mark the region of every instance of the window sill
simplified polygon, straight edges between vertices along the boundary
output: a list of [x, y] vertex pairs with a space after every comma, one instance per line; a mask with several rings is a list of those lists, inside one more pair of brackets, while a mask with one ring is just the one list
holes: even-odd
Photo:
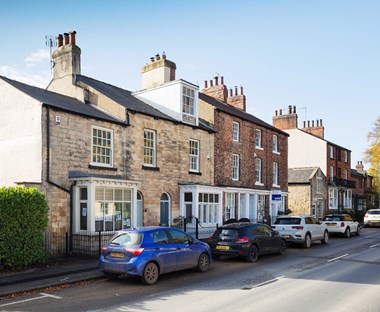
[[158, 167], [144, 166], [143, 164], [142, 168], [143, 170], [154, 171], [160, 171], [160, 168]]
[[264, 186], [264, 184], [260, 182], [255, 182], [255, 185], [258, 186]]
[[273, 154], [280, 155], [280, 152], [276, 151], [273, 151]]
[[117, 168], [115, 167], [110, 167], [98, 165], [90, 164], [88, 166], [89, 169], [105, 170], [113, 171], [117, 171]]
[[264, 150], [264, 148], [259, 146], [255, 146], [255, 149], [260, 150]]
[[203, 174], [201, 172], [189, 171], [189, 174], [196, 175], [202, 176], [201, 175]]
[[273, 183], [272, 187], [279, 188], [280, 188], [280, 185], [274, 184]]

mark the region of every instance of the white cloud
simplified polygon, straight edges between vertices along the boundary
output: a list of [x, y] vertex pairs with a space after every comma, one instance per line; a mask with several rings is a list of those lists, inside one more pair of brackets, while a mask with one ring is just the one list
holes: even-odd
[[51, 75], [49, 72], [43, 71], [39, 73], [35, 72], [30, 72], [19, 70], [16, 66], [2, 65], [4, 66], [0, 66], [0, 75], [5, 76], [8, 78], [12, 79], [31, 85], [43, 88], [46, 88], [51, 79]]
[[31, 53], [30, 55], [25, 58], [26, 66], [28, 67], [32, 67], [40, 63], [45, 60], [50, 60], [50, 52], [47, 50], [40, 49]]

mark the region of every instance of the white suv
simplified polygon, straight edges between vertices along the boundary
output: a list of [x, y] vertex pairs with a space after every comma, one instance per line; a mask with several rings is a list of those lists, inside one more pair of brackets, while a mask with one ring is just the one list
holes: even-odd
[[380, 226], [380, 209], [371, 209], [367, 211], [364, 217], [364, 226]]
[[324, 244], [328, 243], [329, 235], [328, 230], [325, 224], [318, 221], [315, 217], [311, 216], [292, 216], [289, 215], [285, 216], [277, 217], [275, 222], [272, 226], [273, 229], [277, 231], [284, 237], [287, 242], [298, 243], [302, 244], [306, 248], [310, 248], [313, 241], [320, 241]]

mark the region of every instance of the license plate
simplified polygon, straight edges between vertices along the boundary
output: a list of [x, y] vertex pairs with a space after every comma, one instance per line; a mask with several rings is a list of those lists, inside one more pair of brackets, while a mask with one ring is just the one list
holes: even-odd
[[229, 246], [225, 246], [217, 245], [216, 248], [218, 250], [228, 250], [231, 248]]
[[124, 256], [124, 254], [119, 252], [111, 252], [111, 256], [114, 257], [119, 258], [123, 258]]
[[283, 235], [284, 238], [290, 238], [290, 235]]
[[325, 224], [328, 226], [335, 226], [337, 224]]

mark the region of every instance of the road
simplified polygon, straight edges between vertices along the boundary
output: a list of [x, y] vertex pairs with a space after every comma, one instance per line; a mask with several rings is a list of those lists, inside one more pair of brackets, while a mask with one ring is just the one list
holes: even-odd
[[224, 258], [213, 262], [209, 272], [200, 273], [189, 270], [161, 276], [157, 284], [152, 286], [141, 285], [139, 279], [127, 277], [114, 281], [104, 279], [87, 284], [45, 293], [36, 294], [0, 302], [0, 311], [55, 311], [173, 311], [283, 311], [343, 311], [347, 312], [380, 311], [380, 229], [363, 229], [361, 236], [348, 238], [332, 237], [327, 245], [316, 243], [309, 249], [298, 247], [290, 247], [286, 256], [274, 255], [262, 256], [257, 263], [248, 263], [238, 258]]

